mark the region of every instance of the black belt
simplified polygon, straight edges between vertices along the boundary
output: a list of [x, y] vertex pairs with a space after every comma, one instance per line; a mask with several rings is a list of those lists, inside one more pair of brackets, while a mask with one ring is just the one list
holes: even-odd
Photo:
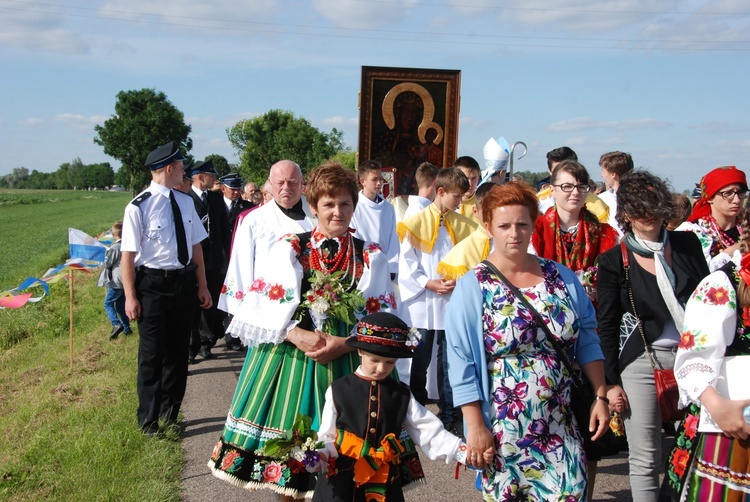
[[142, 266], [138, 267], [138, 271], [150, 275], [155, 275], [167, 278], [180, 276], [184, 275], [188, 273], [194, 272], [197, 266], [193, 264], [191, 264], [183, 268], [168, 270], [158, 269]]

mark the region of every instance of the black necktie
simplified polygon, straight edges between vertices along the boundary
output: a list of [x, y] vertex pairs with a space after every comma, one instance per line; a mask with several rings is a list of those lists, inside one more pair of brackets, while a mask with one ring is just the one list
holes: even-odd
[[203, 192], [201, 195], [201, 200], [204, 205], [207, 205], [207, 193], [208, 192], [204, 191]]
[[178, 261], [185, 267], [188, 263], [189, 259], [185, 231], [180, 210], [174, 195], [174, 191], [170, 191], [170, 203], [172, 208], [175, 226], [178, 255]]

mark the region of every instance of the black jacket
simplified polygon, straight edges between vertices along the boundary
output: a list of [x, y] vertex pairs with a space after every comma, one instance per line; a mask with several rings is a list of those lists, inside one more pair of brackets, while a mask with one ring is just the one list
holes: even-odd
[[[628, 292], [620, 246], [618, 245], [599, 256], [597, 288], [598, 306], [597, 316], [599, 333], [605, 358], [605, 373], [609, 384], [621, 384], [620, 374], [623, 369], [644, 353], [645, 349], [641, 335], [637, 330], [625, 341], [620, 341], [620, 325], [623, 315], [627, 312], [633, 313]], [[672, 318], [659, 290], [655, 275], [644, 270], [635, 260], [632, 251], [628, 250], [630, 261], [630, 282], [636, 310], [643, 326], [646, 337], [650, 344], [662, 334], [665, 323]], [[684, 305], [701, 280], [710, 273], [697, 236], [691, 232], [675, 232], [669, 231], [672, 259], [672, 267], [676, 280], [675, 294], [678, 300]], [[625, 344], [620, 351], [620, 342]], [[676, 328], [681, 331], [682, 326]]]
[[255, 204], [249, 201], [247, 201], [241, 198], [237, 199], [236, 203], [231, 211], [227, 209], [227, 207], [223, 200], [223, 196], [221, 196], [224, 209], [228, 214], [229, 222], [230, 233], [234, 231], [235, 227], [236, 220], [240, 213], [248, 209], [255, 207]]
[[225, 273], [227, 268], [232, 234], [232, 227], [230, 227], [226, 206], [220, 193], [207, 190], [207, 204], [203, 203], [194, 190], [190, 189], [189, 194], [193, 200], [196, 211], [209, 235], [207, 239], [201, 242], [206, 271]]

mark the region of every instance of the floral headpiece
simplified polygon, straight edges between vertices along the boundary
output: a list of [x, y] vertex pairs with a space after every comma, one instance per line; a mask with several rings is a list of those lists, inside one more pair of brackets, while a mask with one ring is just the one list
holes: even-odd
[[414, 349], [419, 345], [420, 335], [416, 328], [409, 328], [400, 318], [384, 311], [364, 317], [357, 325], [353, 335], [345, 342], [350, 346], [385, 357], [412, 357]]

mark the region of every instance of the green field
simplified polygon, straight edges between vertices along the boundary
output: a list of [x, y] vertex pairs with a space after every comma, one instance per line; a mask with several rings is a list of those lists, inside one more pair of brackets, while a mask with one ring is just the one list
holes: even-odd
[[[147, 438], [139, 431], [135, 416], [137, 401], [135, 383], [138, 334], [112, 342], [107, 338], [111, 328], [103, 310], [104, 289], [96, 286], [97, 271], [91, 274], [76, 273], [74, 277], [74, 334], [72, 370], [69, 361], [69, 292], [66, 280], [51, 285], [51, 295], [39, 302], [14, 310], [0, 310], [0, 434], [4, 439], [0, 444], [0, 500], [16, 501], [27, 500], [155, 500], [180, 501], [180, 475], [184, 462], [179, 434], [170, 433], [159, 438]], [[100, 192], [0, 192], [0, 256], [3, 289], [30, 275], [39, 277], [50, 267], [63, 263], [67, 257], [67, 227], [74, 227], [95, 235], [110, 227], [120, 216], [131, 195]]]
[[26, 276], [41, 277], [48, 268], [61, 264], [68, 258], [68, 227], [76, 228], [94, 236], [110, 228], [114, 222], [122, 220], [124, 208], [132, 197], [129, 193], [96, 191], [20, 190], [0, 190], [0, 291], [16, 287]]

